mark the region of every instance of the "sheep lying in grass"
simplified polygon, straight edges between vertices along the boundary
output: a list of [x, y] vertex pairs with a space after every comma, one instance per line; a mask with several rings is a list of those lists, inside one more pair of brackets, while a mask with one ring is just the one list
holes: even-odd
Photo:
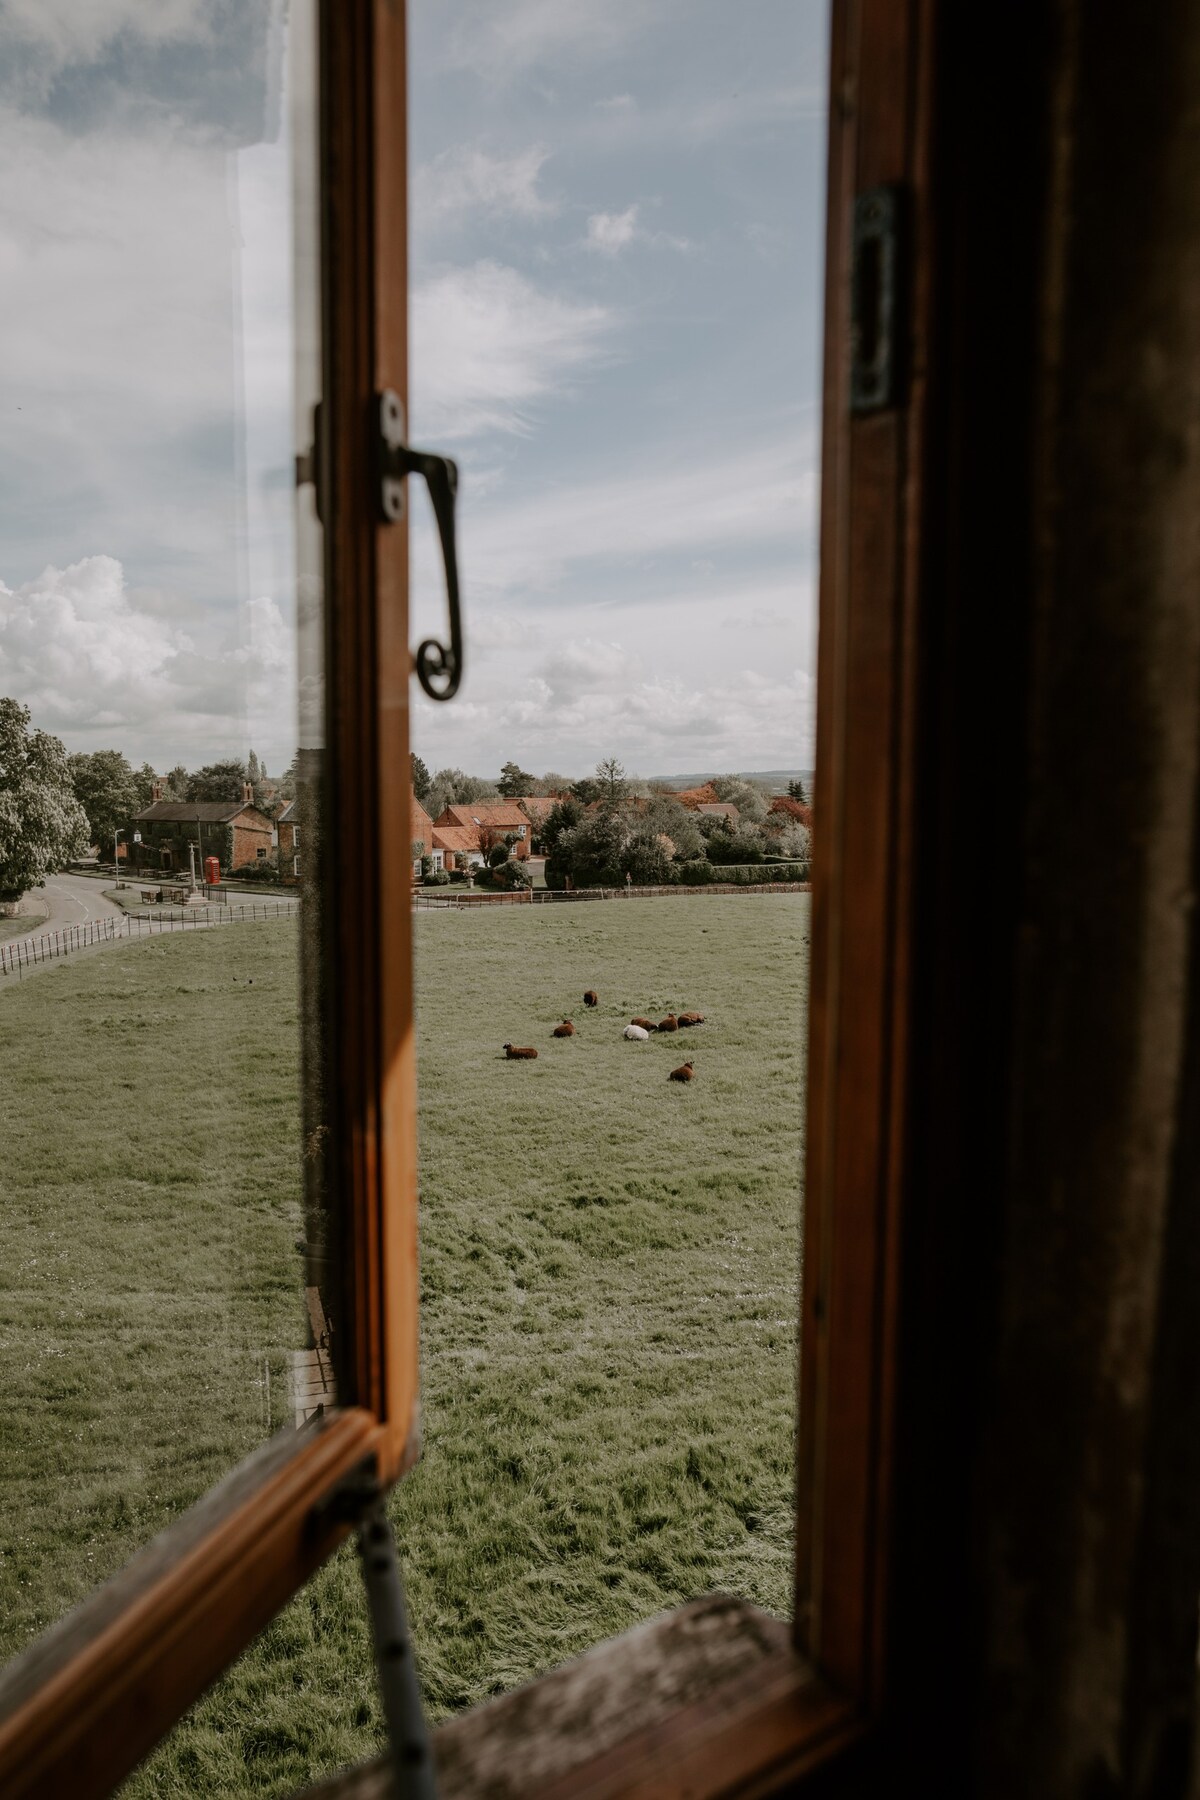
[[598, 1005], [598, 997], [594, 990], [588, 990], [584, 993], [583, 1000], [586, 1007], [593, 1008]]
[[511, 1060], [526, 1059], [536, 1059], [538, 1055], [537, 1049], [532, 1047], [519, 1047], [507, 1042], [504, 1047], [506, 1058]]
[[556, 1038], [566, 1038], [575, 1035], [575, 1028], [572, 1022], [568, 1020], [564, 1020], [562, 1024], [554, 1028], [552, 1035]]
[[694, 1068], [692, 1062], [688, 1061], [670, 1072], [669, 1077], [670, 1081], [689, 1082], [694, 1078]]
[[694, 1011], [690, 1011], [678, 1016], [678, 1023], [681, 1028], [697, 1026], [705, 1022], [704, 1014]]
[[650, 1034], [649, 1030], [640, 1025], [635, 1021], [624, 1029], [623, 1035], [626, 1040], [635, 1041], [647, 1041]]
[[654, 1032], [657, 1028], [654, 1022], [644, 1017], [638, 1016], [631, 1019], [631, 1025], [639, 1028], [647, 1034]]
[[675, 1032], [678, 1028], [679, 1022], [674, 1014], [669, 1014], [659, 1022], [656, 1028], [658, 1032]]

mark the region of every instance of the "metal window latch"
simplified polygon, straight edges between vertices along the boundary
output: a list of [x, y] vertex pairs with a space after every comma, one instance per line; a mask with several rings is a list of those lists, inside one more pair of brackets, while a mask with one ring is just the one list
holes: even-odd
[[358, 1528], [358, 1543], [366, 1588], [385, 1720], [391, 1751], [395, 1800], [437, 1800], [433, 1758], [417, 1680], [396, 1545], [382, 1503], [373, 1506]]
[[407, 446], [404, 405], [392, 389], [378, 395], [378, 465], [380, 514], [386, 522], [398, 522], [405, 516], [405, 478], [411, 473], [423, 476], [429, 489], [439, 533], [446, 583], [449, 617], [449, 647], [431, 637], [419, 644], [414, 660], [417, 677], [428, 697], [442, 702], [453, 698], [462, 680], [464, 661], [455, 532], [455, 506], [458, 476], [456, 464], [446, 457]]
[[896, 186], [878, 186], [855, 197], [852, 246], [850, 412], [856, 415], [891, 409], [901, 405], [903, 348], [901, 318], [901, 260], [902, 194]]

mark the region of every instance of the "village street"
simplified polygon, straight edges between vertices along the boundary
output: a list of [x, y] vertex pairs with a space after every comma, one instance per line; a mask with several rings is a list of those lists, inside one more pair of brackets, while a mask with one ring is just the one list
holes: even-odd
[[44, 934], [87, 923], [110, 916], [122, 917], [122, 909], [104, 897], [102, 880], [60, 873], [47, 879], [44, 887], [30, 890], [23, 898], [20, 918], [24, 929], [5, 936], [6, 943], [25, 936]]

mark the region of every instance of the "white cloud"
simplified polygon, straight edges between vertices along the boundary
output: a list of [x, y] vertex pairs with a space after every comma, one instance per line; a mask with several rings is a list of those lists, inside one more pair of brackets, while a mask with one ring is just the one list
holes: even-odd
[[160, 595], [152, 611], [128, 591], [120, 561], [100, 553], [62, 569], [51, 567], [13, 590], [0, 581], [0, 691], [29, 705], [36, 725], [64, 737], [71, 748], [94, 748], [103, 736], [131, 755], [166, 763], [179, 759], [195, 763], [231, 753], [251, 742], [274, 762], [289, 756], [296, 743], [295, 638], [273, 598], [259, 597], [248, 606], [240, 635], [217, 642], [199, 640], [163, 615]]
[[469, 267], [446, 270], [419, 285], [412, 298], [413, 431], [432, 439], [459, 440], [490, 430], [525, 432], [539, 402], [567, 391], [570, 377], [600, 356], [613, 319], [602, 305], [578, 303], [543, 291], [511, 267], [482, 260]]
[[176, 41], [205, 41], [211, 36], [213, 20], [212, 8], [202, 0], [139, 0], [44, 0], [4, 0], [3, 25], [8, 34], [37, 48], [56, 71], [72, 63], [95, 59], [120, 36], [127, 35], [158, 44]]
[[[535, 66], [582, 64], [614, 52], [643, 32], [649, 22], [644, 0], [546, 0], [511, 0], [500, 6], [493, 0], [458, 0], [456, 26], [447, 43], [447, 59], [452, 67], [468, 68], [490, 78], [514, 76]], [[656, 18], [660, 22], [669, 0], [656, 0]]]
[[492, 156], [475, 146], [454, 146], [415, 170], [411, 203], [413, 218], [424, 228], [455, 220], [471, 212], [506, 213], [529, 221], [552, 214], [557, 207], [539, 191], [539, 174], [550, 153], [544, 146], [534, 145], [509, 157]]
[[638, 206], [634, 204], [621, 213], [597, 213], [588, 217], [586, 247], [607, 255], [615, 255], [628, 246], [640, 234], [637, 223]]
[[746, 447], [734, 443], [707, 457], [676, 448], [673, 454], [620, 459], [610, 475], [522, 493], [499, 503], [472, 508], [468, 485], [463, 488], [462, 560], [472, 583], [490, 594], [527, 595], [548, 592], [568, 578], [577, 580], [585, 566], [611, 564], [615, 592], [628, 591], [632, 573], [661, 558], [686, 557], [689, 565], [698, 557], [731, 551], [799, 560], [812, 537], [817, 478], [798, 429], [786, 437], [761, 440]]

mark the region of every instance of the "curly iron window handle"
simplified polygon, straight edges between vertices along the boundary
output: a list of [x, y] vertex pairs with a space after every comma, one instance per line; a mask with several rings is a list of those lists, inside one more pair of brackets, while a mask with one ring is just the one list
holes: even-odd
[[379, 394], [379, 495], [382, 518], [391, 523], [404, 518], [404, 478], [411, 473], [422, 475], [428, 485], [440, 538], [445, 573], [449, 618], [449, 646], [429, 637], [419, 644], [414, 660], [417, 677], [425, 693], [435, 701], [448, 701], [457, 692], [465, 669], [455, 531], [455, 508], [458, 474], [455, 461], [437, 454], [413, 449], [407, 445], [404, 406], [392, 389]]

